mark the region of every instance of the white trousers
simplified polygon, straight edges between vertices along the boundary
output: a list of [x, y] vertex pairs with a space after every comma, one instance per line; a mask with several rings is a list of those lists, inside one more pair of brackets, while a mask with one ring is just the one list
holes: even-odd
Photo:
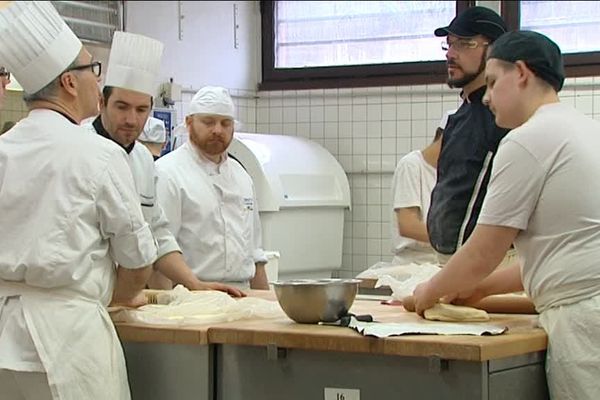
[[546, 362], [546, 371], [551, 400], [597, 400], [600, 395], [600, 295], [590, 299], [584, 300], [577, 303], [551, 308], [541, 313], [539, 319], [540, 324], [545, 330], [549, 338]]
[[53, 400], [45, 373], [39, 372], [24, 372], [0, 369], [0, 400]]

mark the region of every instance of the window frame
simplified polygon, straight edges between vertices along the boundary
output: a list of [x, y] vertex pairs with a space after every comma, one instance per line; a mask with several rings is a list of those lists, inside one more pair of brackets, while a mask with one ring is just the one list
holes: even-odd
[[[378, 64], [369, 64], [353, 66], [335, 66], [279, 69], [275, 69], [275, 32], [274, 28], [275, 6], [276, 1], [260, 1], [261, 20], [262, 58], [262, 78], [257, 90], [281, 90], [304, 89], [343, 88], [378, 86], [413, 85], [445, 82], [447, 74], [445, 61], [433, 61]], [[470, 7], [475, 5], [475, 1], [456, 1], [456, 14]]]
[[[109, 48], [115, 31], [122, 31], [125, 27], [125, 6], [123, 0], [117, 0], [113, 1], [109, 1], [110, 5], [104, 4], [94, 4], [93, 2], [77, 1], [66, 2], [56, 1], [51, 1], [56, 8], [60, 16], [82, 42], [102, 47]], [[116, 24], [112, 25], [104, 22], [100, 22], [88, 17], [82, 16], [75, 17], [65, 13], [62, 7], [57, 7], [60, 5], [66, 7], [69, 11], [76, 10], [93, 10], [103, 12], [106, 14], [116, 14]], [[91, 32], [82, 31], [82, 27], [95, 27], [103, 29], [108, 33], [107, 37], [102, 37], [94, 36]]]
[[[576, 77], [593, 76], [597, 75], [600, 67], [600, 51], [592, 52], [573, 53], [564, 55], [564, 64], [566, 77]], [[501, 14], [506, 23], [509, 30], [515, 30], [520, 28], [520, 0], [514, 1], [501, 1]]]

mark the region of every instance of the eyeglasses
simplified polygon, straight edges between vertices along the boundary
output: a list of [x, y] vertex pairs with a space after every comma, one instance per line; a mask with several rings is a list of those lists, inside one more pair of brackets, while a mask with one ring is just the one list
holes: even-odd
[[81, 65], [69, 68], [63, 72], [66, 72], [78, 70], [82, 70], [85, 69], [90, 68], [96, 77], [100, 77], [102, 69], [102, 65], [100, 61], [96, 61], [89, 64]]
[[475, 40], [471, 39], [459, 39], [449, 43], [442, 40], [441, 45], [442, 50], [447, 51], [451, 48], [453, 48], [457, 51], [461, 51], [467, 49], [474, 49], [480, 46], [486, 46], [490, 44], [488, 42], [484, 42], [480, 43]]

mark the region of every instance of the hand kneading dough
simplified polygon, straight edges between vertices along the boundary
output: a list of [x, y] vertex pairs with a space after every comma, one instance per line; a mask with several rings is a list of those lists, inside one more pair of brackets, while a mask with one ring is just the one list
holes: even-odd
[[450, 322], [472, 322], [487, 321], [490, 319], [488, 314], [486, 311], [478, 309], [472, 307], [452, 305], [452, 304], [437, 303], [436, 305], [424, 312], [424, 317], [429, 320], [434, 320]]

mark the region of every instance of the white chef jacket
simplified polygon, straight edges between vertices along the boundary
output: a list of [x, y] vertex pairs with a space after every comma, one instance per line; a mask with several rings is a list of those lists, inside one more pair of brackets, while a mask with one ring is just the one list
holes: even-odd
[[[128, 154], [128, 161], [134, 181], [145, 220], [150, 226], [158, 248], [158, 258], [174, 251], [181, 251], [181, 250], [175, 238], [168, 228], [168, 222], [162, 209], [156, 200], [156, 172], [152, 155], [148, 149], [142, 144], [138, 142], [134, 142], [133, 146]], [[99, 133], [90, 120], [85, 126], [94, 133]], [[109, 135], [106, 132], [103, 136]]]
[[0, 290], [0, 368], [21, 371], [45, 371], [53, 399], [129, 399], [129, 392], [122, 348], [105, 307], [111, 299], [115, 277], [114, 261], [126, 268], [139, 268], [150, 264], [156, 259], [156, 247], [150, 230], [141, 213], [124, 151], [114, 144], [95, 135], [91, 135], [57, 112], [42, 109], [34, 110], [8, 133], [0, 137]]
[[390, 225], [392, 244], [392, 251], [395, 255], [394, 264], [421, 263], [435, 263], [437, 259], [434, 251], [429, 243], [420, 242], [414, 239], [402, 236], [399, 233], [396, 211], [402, 208], [419, 207], [423, 223], [425, 223], [430, 204], [431, 193], [436, 182], [436, 169], [425, 160], [421, 151], [417, 150], [407, 154], [398, 162], [393, 176], [391, 189], [392, 203], [391, 221]]
[[242, 282], [250, 280], [255, 275], [255, 263], [268, 261], [261, 247], [261, 230], [253, 183], [250, 177], [238, 161], [225, 156], [223, 161], [218, 165], [200, 156], [191, 143], [188, 142], [156, 161], [158, 177], [157, 186], [158, 200], [167, 215], [170, 228], [182, 249], [186, 261], [198, 278], [202, 280], [228, 282]]

